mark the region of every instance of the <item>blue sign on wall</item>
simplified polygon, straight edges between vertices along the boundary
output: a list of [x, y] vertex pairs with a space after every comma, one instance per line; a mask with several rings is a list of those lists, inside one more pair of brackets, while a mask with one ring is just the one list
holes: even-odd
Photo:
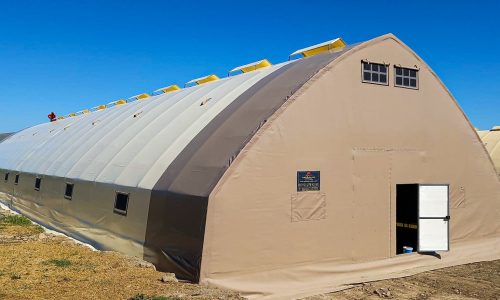
[[297, 171], [297, 192], [310, 191], [319, 191], [320, 189], [320, 171]]

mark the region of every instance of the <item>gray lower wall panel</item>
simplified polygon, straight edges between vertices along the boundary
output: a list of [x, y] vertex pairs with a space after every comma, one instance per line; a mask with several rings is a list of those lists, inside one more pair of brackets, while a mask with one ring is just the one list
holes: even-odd
[[[99, 249], [113, 250], [132, 255], [142, 257], [149, 206], [150, 191], [134, 188], [84, 181], [78, 181], [69, 179], [24, 173], [20, 173], [18, 185], [14, 184], [16, 171], [0, 170], [0, 192], [5, 193], [0, 196], [1, 201], [31, 218], [42, 225], [62, 232], [80, 240], [88, 243]], [[114, 207], [116, 191], [129, 193], [127, 215], [121, 215], [114, 212]], [[69, 200], [64, 197], [66, 187], [66, 183], [74, 183], [73, 198]], [[41, 186], [39, 191], [35, 190], [35, 181], [37, 177], [41, 178]], [[9, 179], [6, 183], [4, 179], [7, 172], [9, 173]]]

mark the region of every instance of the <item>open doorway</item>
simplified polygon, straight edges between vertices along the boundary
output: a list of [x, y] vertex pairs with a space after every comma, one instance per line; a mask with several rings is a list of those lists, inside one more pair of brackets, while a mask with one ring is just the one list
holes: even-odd
[[396, 187], [396, 254], [403, 254], [403, 247], [412, 247], [413, 251], [417, 251], [418, 241], [418, 218], [419, 196], [419, 184], [397, 184]]

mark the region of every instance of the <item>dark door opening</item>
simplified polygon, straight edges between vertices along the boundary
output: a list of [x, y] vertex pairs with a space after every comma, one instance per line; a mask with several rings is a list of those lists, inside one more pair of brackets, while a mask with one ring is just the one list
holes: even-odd
[[419, 184], [397, 184], [396, 187], [396, 254], [402, 254], [404, 246], [412, 247], [414, 252], [417, 251], [418, 241], [418, 212]]

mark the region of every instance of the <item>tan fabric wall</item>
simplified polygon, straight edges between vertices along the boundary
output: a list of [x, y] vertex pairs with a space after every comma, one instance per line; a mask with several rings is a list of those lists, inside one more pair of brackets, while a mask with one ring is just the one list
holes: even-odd
[[[459, 263], [476, 259], [500, 258], [499, 247], [464, 255], [459, 245], [473, 241], [497, 244], [500, 234], [500, 183], [486, 151], [473, 128], [446, 89], [429, 68], [409, 49], [392, 36], [388, 35], [362, 44], [333, 62], [290, 99], [257, 134], [244, 149], [211, 194], [209, 201], [201, 275], [201, 283], [241, 290], [246, 296], [288, 297], [335, 289], [347, 283], [363, 281], [363, 273], [370, 274], [375, 278], [405, 270], [409, 272]], [[397, 183], [449, 183], [451, 187], [451, 250], [443, 260], [413, 255], [395, 257], [395, 189]], [[315, 209], [301, 215], [311, 220], [294, 221], [294, 210], [298, 195], [296, 191], [296, 172], [302, 170], [321, 170], [321, 192], [299, 195]], [[361, 83], [361, 59], [390, 63], [389, 86]], [[419, 68], [420, 90], [394, 87], [394, 64]], [[361, 273], [348, 273], [358, 265], [384, 258], [384, 264], [363, 267]], [[391, 258], [397, 260], [397, 267], [383, 268], [391, 263]]]
[[482, 131], [478, 131], [478, 134], [481, 138], [487, 150], [490, 155], [499, 176], [500, 176], [500, 126], [497, 126], [492, 129], [488, 131], [489, 130]]

